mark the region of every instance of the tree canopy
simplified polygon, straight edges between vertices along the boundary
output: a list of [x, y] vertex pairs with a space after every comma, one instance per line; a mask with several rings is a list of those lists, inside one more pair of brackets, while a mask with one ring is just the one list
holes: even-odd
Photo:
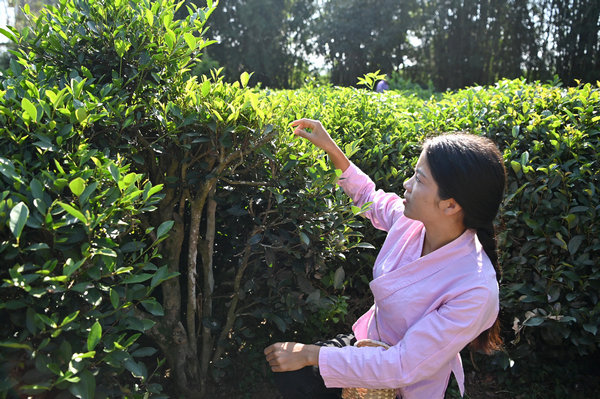
[[309, 35], [310, 21], [315, 11], [315, 0], [234, 0], [233, 1], [221, 2], [211, 19], [209, 35], [218, 40], [219, 44], [208, 50], [207, 54], [224, 66], [229, 77], [239, 76], [244, 71], [253, 71], [252, 83], [261, 82], [264, 86], [283, 88], [297, 86], [302, 82], [298, 80], [299, 72], [308, 69], [305, 55], [310, 47], [311, 39]]
[[284, 88], [301, 84], [301, 73], [308, 73], [306, 60], [312, 57], [321, 57], [330, 73], [330, 82], [337, 85], [355, 85], [358, 76], [378, 70], [389, 75], [395, 72], [422, 85], [432, 81], [438, 90], [455, 89], [475, 84], [490, 84], [502, 78], [523, 77], [546, 80], [556, 75], [566, 84], [573, 85], [576, 79], [591, 83], [600, 78], [600, 4], [594, 0], [511, 0], [507, 1], [485, 0], [409, 0], [400, 2], [389, 0], [374, 1], [344, 0], [275, 0], [261, 1], [235, 0], [221, 3], [211, 23], [211, 35], [221, 42], [208, 51], [233, 80], [243, 70], [254, 71], [254, 82], [261, 82], [267, 86]]

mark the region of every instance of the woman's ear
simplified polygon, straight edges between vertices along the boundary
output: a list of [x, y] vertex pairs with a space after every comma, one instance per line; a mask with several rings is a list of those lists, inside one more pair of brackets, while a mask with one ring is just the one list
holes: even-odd
[[442, 206], [442, 210], [446, 216], [453, 216], [458, 214], [462, 212], [462, 207], [452, 198], [448, 198], [450, 199], [443, 200], [441, 204]]

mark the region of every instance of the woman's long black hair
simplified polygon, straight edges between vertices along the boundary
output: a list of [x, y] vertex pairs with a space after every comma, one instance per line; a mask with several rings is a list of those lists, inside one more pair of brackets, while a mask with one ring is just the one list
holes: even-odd
[[[472, 134], [461, 133], [441, 135], [428, 140], [424, 143], [424, 148], [431, 173], [439, 188], [438, 196], [442, 199], [452, 198], [462, 207], [465, 227], [476, 230], [478, 238], [495, 269], [499, 279], [501, 275], [501, 268], [498, 258], [494, 224], [493, 223], [503, 198], [506, 184], [506, 172], [502, 155], [495, 144], [488, 138]], [[490, 353], [501, 348], [500, 326], [498, 317], [492, 327], [482, 333], [469, 345], [472, 349]]]

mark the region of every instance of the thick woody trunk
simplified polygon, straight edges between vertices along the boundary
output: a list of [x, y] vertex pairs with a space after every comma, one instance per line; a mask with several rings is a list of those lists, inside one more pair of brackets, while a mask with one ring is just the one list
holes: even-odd
[[[180, 398], [201, 398], [206, 396], [208, 373], [211, 360], [219, 358], [223, 352], [223, 347], [214, 348], [215, 340], [209, 324], [202, 320], [213, 320], [213, 293], [215, 285], [213, 271], [213, 257], [216, 228], [216, 218], [217, 204], [214, 198], [218, 176], [222, 176], [227, 168], [229, 173], [243, 162], [244, 156], [274, 137], [276, 132], [268, 129], [265, 136], [252, 146], [227, 154], [225, 148], [220, 148], [220, 158], [205, 155], [211, 175], [193, 195], [188, 191], [179, 187], [165, 189], [165, 196], [159, 208], [158, 224], [170, 219], [175, 222], [169, 236], [162, 244], [162, 253], [170, 271], [181, 273], [180, 277], [167, 280], [161, 285], [163, 298], [164, 317], [158, 318], [150, 316], [156, 323], [146, 334], [155, 340], [161, 349], [172, 372]], [[249, 245], [244, 252], [241, 268], [236, 275], [234, 283], [234, 295], [221, 336], [223, 340], [232, 329], [235, 319], [242, 279], [251, 254]], [[182, 163], [180, 159], [169, 159], [167, 174], [154, 173], [154, 178], [159, 180], [165, 176], [178, 176], [181, 181], [185, 181], [188, 164]], [[206, 230], [203, 239], [200, 233], [200, 225], [205, 214]], [[202, 286], [198, 280], [199, 270], [198, 259], [202, 260]], [[183, 299], [180, 282], [186, 280], [186, 297]], [[187, 253], [183, 256], [182, 249], [187, 244]], [[185, 236], [186, 224], [189, 231], [187, 241]], [[181, 263], [185, 255], [185, 268]], [[188, 217], [186, 210], [190, 212]]]

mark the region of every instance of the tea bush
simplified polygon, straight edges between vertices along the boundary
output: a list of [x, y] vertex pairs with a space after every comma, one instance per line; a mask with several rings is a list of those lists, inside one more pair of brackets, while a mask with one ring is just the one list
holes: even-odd
[[121, 158], [110, 158], [103, 152], [93, 148], [81, 137], [87, 126], [106, 115], [85, 89], [85, 79], [75, 75], [62, 87], [47, 84], [34, 65], [26, 65], [13, 61], [0, 89], [0, 245], [2, 261], [0, 299], [0, 316], [3, 321], [0, 331], [1, 392], [3, 397], [16, 395], [61, 397], [60, 392], [68, 392], [78, 397], [113, 396], [121, 392], [119, 386], [141, 396], [146, 392], [160, 393], [162, 388], [151, 381], [157, 364], [146, 363], [144, 359], [155, 354], [156, 349], [140, 344], [138, 337], [154, 323], [133, 315], [132, 307], [140, 306], [155, 314], [161, 314], [162, 308], [152, 295], [154, 288], [171, 276], [158, 253], [158, 245], [165, 239], [170, 225], [162, 224], [156, 229], [142, 226], [139, 217], [142, 213], [152, 211], [161, 198], [161, 186], [152, 184]]

